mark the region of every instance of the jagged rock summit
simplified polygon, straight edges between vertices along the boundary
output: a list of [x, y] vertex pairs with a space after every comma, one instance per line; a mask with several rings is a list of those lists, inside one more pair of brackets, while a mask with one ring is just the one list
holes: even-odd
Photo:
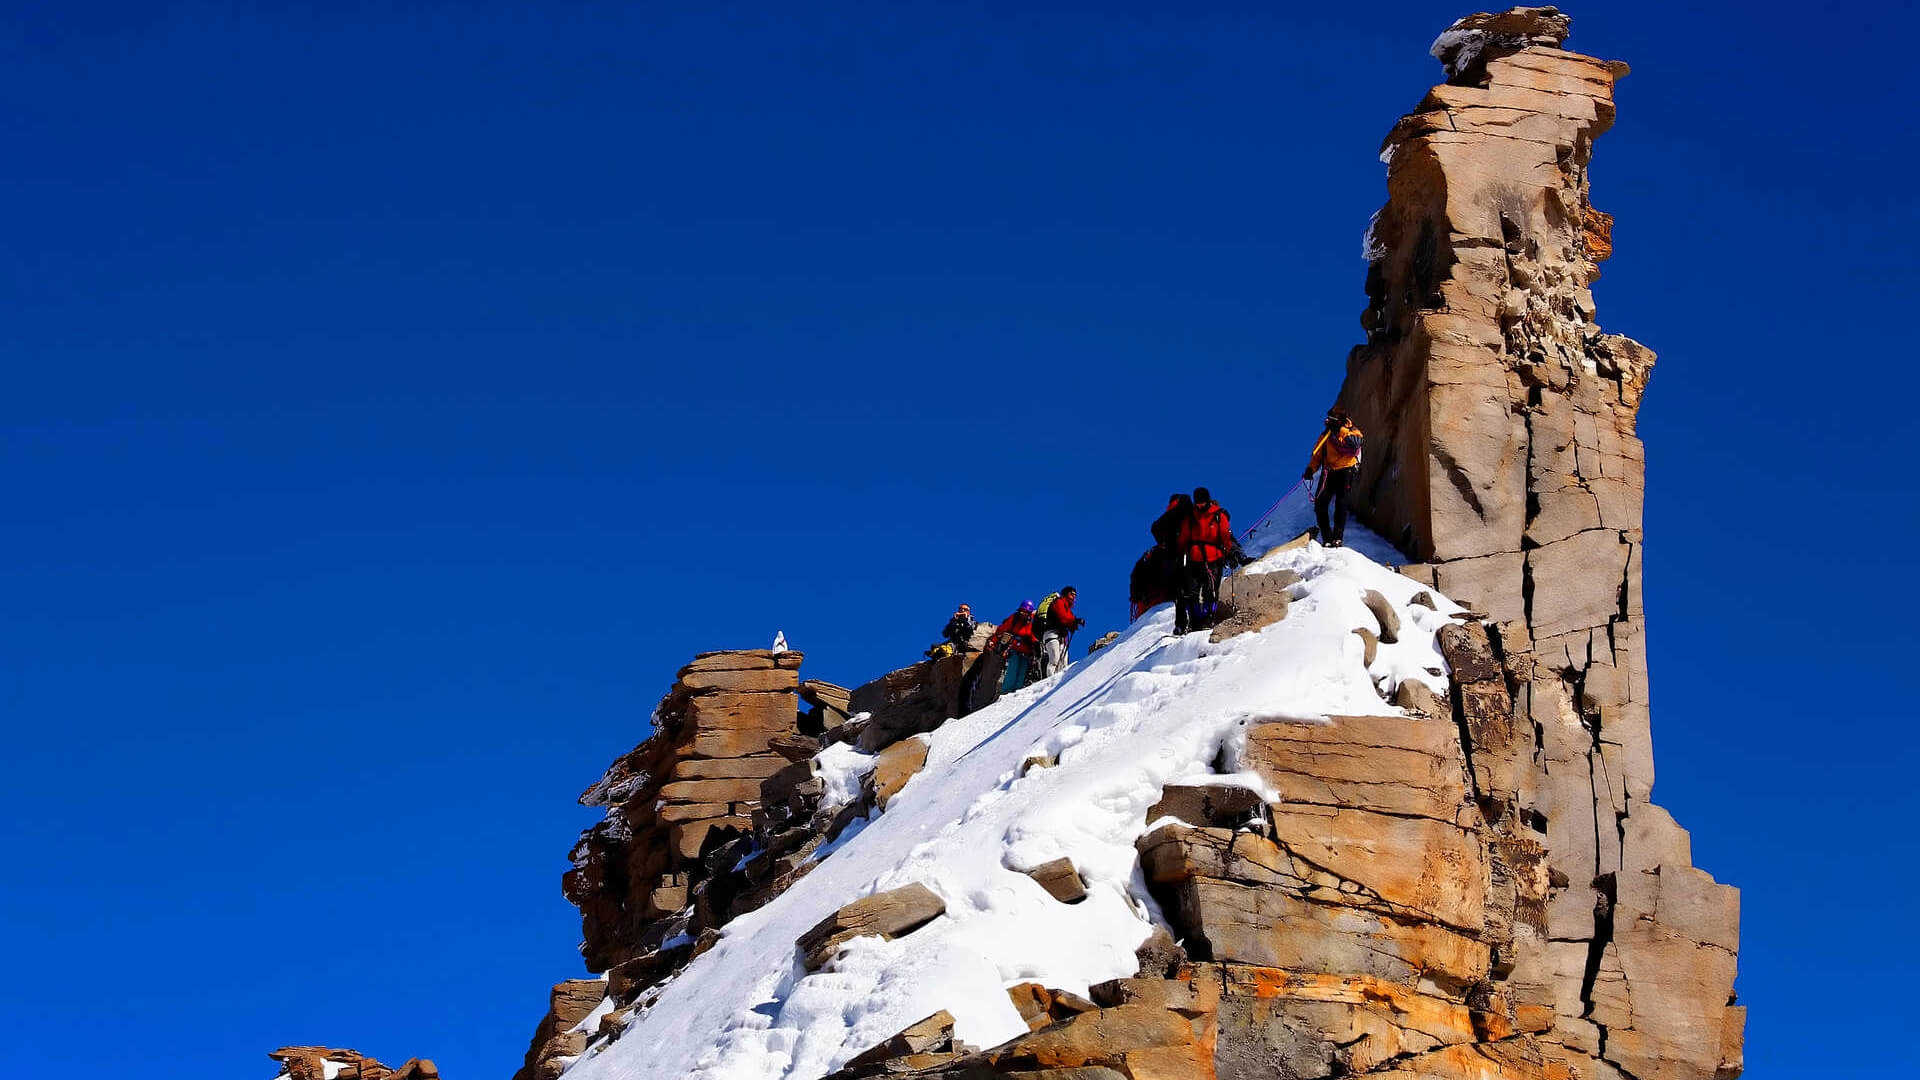
[[[1551, 7], [1461, 18], [1432, 46], [1448, 75], [1386, 137], [1388, 199], [1368, 230], [1367, 310], [1340, 395], [1370, 438], [1347, 550], [1294, 539], [1307, 510], [1285, 505], [1227, 589], [1240, 612], [1209, 634], [1171, 635], [1168, 611], [1153, 610], [1066, 671], [959, 720], [945, 708], [968, 656], [925, 661], [853, 689], [801, 676], [802, 654], [777, 649], [703, 653], [682, 669], [655, 713], [654, 732], [581, 796], [607, 815], [576, 844], [564, 891], [581, 908], [586, 966], [606, 977], [556, 985], [517, 1080], [759, 1080], [898, 1076], [1086, 1080], [1372, 1076], [1400, 1080], [1727, 1080], [1740, 1074], [1745, 1010], [1734, 1001], [1739, 895], [1693, 866], [1689, 836], [1652, 798], [1654, 776], [1640, 568], [1645, 457], [1634, 423], [1653, 353], [1597, 326], [1591, 287], [1611, 246], [1611, 219], [1590, 203], [1587, 167], [1626, 66], [1563, 50], [1571, 20]], [[300, 1068], [340, 1080], [344, 1051], [319, 1064], [303, 1049]]]

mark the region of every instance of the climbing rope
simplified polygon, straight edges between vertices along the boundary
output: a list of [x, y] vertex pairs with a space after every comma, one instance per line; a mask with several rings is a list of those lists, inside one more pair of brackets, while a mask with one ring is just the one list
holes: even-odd
[[1268, 521], [1281, 505], [1304, 485], [1308, 481], [1302, 477], [1268, 508], [1240, 538], [1243, 544], [1252, 538]]

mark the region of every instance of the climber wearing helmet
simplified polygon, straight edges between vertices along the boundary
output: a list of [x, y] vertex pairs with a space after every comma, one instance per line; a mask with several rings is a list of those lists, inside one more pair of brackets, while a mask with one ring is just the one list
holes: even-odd
[[1000, 652], [1005, 657], [1005, 674], [1002, 681], [1002, 692], [1018, 689], [1025, 685], [1032, 658], [1038, 646], [1038, 640], [1035, 630], [1036, 603], [1028, 600], [998, 626], [988, 640], [987, 650]]
[[[1346, 409], [1336, 405], [1327, 413], [1324, 430], [1314, 447], [1302, 479], [1311, 482], [1317, 470], [1324, 473], [1313, 499], [1317, 519], [1319, 540], [1327, 547], [1341, 547], [1349, 511], [1350, 493], [1357, 477], [1362, 458], [1363, 434]], [[1329, 503], [1333, 512], [1329, 522]]]

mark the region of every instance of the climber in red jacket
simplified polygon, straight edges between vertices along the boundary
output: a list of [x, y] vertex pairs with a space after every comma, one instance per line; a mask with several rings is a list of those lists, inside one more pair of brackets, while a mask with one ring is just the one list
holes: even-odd
[[1062, 588], [1040, 614], [1038, 621], [1042, 629], [1039, 677], [1046, 678], [1064, 669], [1068, 662], [1068, 648], [1073, 633], [1085, 626], [1085, 620], [1076, 616], [1074, 606], [1077, 596], [1077, 588], [1069, 585]]
[[1219, 585], [1227, 556], [1236, 546], [1228, 513], [1213, 500], [1207, 488], [1199, 487], [1192, 494], [1193, 510], [1180, 527], [1177, 547], [1184, 561], [1180, 596], [1176, 603], [1175, 633], [1184, 633], [1210, 625], [1217, 613]]

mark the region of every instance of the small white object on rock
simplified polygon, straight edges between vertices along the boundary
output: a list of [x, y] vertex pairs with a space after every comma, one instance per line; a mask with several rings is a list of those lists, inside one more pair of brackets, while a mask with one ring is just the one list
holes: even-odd
[[780, 654], [788, 651], [788, 645], [783, 631], [777, 631], [770, 651], [774, 654]]

